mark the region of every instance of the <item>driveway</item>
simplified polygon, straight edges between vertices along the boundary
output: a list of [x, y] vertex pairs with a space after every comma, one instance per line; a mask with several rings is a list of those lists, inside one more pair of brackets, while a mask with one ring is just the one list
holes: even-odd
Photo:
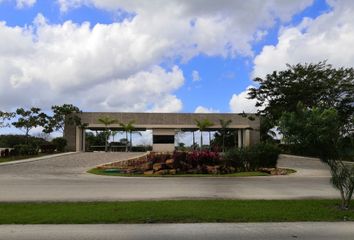
[[235, 199], [293, 199], [316, 198], [337, 198], [340, 194], [329, 184], [330, 174], [327, 167], [317, 159], [313, 159], [282, 155], [279, 160], [279, 166], [297, 169], [298, 173], [287, 176], [253, 177], [232, 178], [228, 177], [213, 178], [183, 177], [163, 177], [159, 178], [129, 177], [119, 177], [99, 176], [86, 173], [87, 170], [99, 164], [113, 161], [117, 161], [140, 155], [142, 153], [74, 153], [74, 154], [26, 163], [0, 166], [0, 202], [15, 201], [104, 201], [158, 199], [189, 199], [193, 198], [204, 199], [222, 198]]

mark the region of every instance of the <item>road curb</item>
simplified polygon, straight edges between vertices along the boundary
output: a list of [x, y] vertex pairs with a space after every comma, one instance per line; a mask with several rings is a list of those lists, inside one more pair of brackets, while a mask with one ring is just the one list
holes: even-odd
[[32, 158], [28, 159], [21, 160], [17, 160], [8, 162], [0, 163], [0, 166], [8, 165], [12, 165], [25, 163], [37, 161], [42, 160], [58, 157], [68, 155], [75, 154], [78, 152], [67, 152], [65, 153], [57, 154], [45, 156]]

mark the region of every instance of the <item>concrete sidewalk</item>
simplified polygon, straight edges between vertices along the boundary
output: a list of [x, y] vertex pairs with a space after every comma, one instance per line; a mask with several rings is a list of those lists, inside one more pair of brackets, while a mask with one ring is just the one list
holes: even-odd
[[135, 239], [173, 240], [177, 239], [190, 240], [232, 240], [236, 239], [241, 240], [279, 240], [290, 239], [313, 240], [354, 240], [354, 222], [296, 222], [294, 223], [214, 223], [192, 224], [119, 224], [69, 225], [0, 225], [0, 233], [1, 239], [12, 240], [45, 240], [49, 239], [54, 240], [64, 239], [87, 240], [114, 240], [118, 239], [122, 240]]

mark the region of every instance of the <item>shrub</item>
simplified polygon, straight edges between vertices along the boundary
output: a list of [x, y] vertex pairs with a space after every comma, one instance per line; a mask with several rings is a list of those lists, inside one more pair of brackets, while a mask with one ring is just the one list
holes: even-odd
[[67, 140], [65, 138], [61, 137], [56, 137], [58, 138], [54, 138], [52, 141], [53, 144], [58, 152], [64, 152], [65, 150], [66, 145], [67, 147]]
[[272, 167], [276, 167], [278, 158], [280, 151], [277, 146], [267, 143], [262, 143], [247, 148], [237, 149], [233, 149], [226, 152], [223, 157], [223, 161], [225, 166], [231, 166], [235, 168], [239, 171], [253, 171], [259, 168], [266, 167], [268, 168]]
[[56, 149], [56, 145], [52, 144], [42, 144], [40, 147], [40, 151], [43, 153], [54, 153]]
[[14, 146], [14, 151], [16, 155], [37, 155], [38, 153], [38, 148], [36, 146], [28, 144], [19, 144]]
[[7, 148], [14, 148], [15, 145], [25, 145], [27, 144], [37, 146], [37, 147], [41, 145], [42, 144], [47, 143], [44, 139], [30, 136], [28, 136], [28, 140], [25, 135], [0, 135], [0, 147]]
[[268, 143], [263, 143], [252, 146], [252, 150], [255, 152], [259, 162], [259, 167], [266, 167], [268, 168], [272, 167], [276, 167], [278, 158], [280, 153], [280, 149], [275, 145]]

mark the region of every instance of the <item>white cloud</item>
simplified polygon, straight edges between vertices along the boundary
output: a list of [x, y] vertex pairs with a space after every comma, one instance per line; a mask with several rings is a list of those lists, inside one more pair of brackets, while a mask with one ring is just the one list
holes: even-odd
[[192, 81], [200, 81], [201, 79], [201, 78], [198, 71], [194, 70], [192, 72]]
[[197, 113], [217, 113], [221, 111], [211, 108], [207, 108], [202, 106], [198, 106], [195, 110], [194, 112]]
[[180, 111], [183, 103], [172, 94], [176, 90], [183, 85], [184, 79], [182, 71], [176, 66], [169, 71], [155, 65], [162, 60], [166, 42], [135, 32], [126, 23], [106, 25], [97, 24], [91, 28], [88, 23], [77, 25], [69, 21], [59, 25], [48, 25], [40, 15], [35, 19], [43, 19], [30, 28], [10, 27], [4, 23], [0, 23], [0, 101], [2, 109], [26, 105], [48, 106], [60, 102], [75, 102], [85, 109], [102, 110], [171, 111]]
[[246, 90], [238, 94], [233, 94], [231, 99], [229, 103], [230, 108], [231, 112], [238, 113], [243, 113], [241, 112], [250, 113], [256, 113], [257, 111], [257, 109], [255, 105], [256, 103], [256, 99], [248, 99], [248, 89], [252, 87], [253, 86], [249, 86]]
[[[186, 61], [198, 55], [231, 57], [240, 54], [252, 56], [251, 43], [257, 39], [255, 32], [272, 26], [275, 20], [279, 18], [283, 21], [289, 20], [292, 15], [310, 4], [312, 0], [290, 1], [260, 1], [256, 4], [245, 1], [201, 1], [153, 0], [149, 1], [107, 0], [58, 0], [62, 12], [84, 4], [112, 11], [120, 9], [134, 14], [134, 17], [116, 23], [91, 25], [88, 23], [78, 24], [68, 21], [61, 24], [51, 24], [39, 13], [33, 24], [22, 27], [12, 27], [0, 22], [0, 108], [5, 109], [34, 105], [47, 109], [51, 104], [73, 103], [86, 110], [159, 111], [180, 111], [183, 106], [182, 101], [175, 96], [175, 91], [183, 85], [184, 79], [182, 71], [178, 67], [164, 68], [158, 67], [165, 63], [178, 64], [179, 60]], [[19, 1], [20, 6], [27, 6], [36, 1]]]
[[16, 7], [20, 9], [27, 7], [32, 7], [36, 2], [36, 0], [16, 0]]
[[277, 18], [283, 21], [289, 21], [292, 15], [312, 4], [313, 0], [301, 0], [297, 1], [273, 0], [263, 1], [223, 0], [219, 1], [211, 0], [172, 0], [168, 1], [162, 0], [137, 1], [127, 0], [59, 0], [58, 2], [63, 12], [83, 5], [90, 6], [111, 11], [123, 10], [127, 12], [136, 14], [132, 21], [142, 32], [160, 36], [160, 38], [168, 39], [175, 47], [175, 52], [186, 60], [200, 53], [203, 53], [210, 56], [214, 55], [233, 56], [237, 54], [252, 55], [251, 44], [252, 41], [259, 39], [259, 34], [255, 34], [259, 28], [267, 28], [273, 25]]
[[313, 62], [316, 63], [320, 61], [327, 60], [336, 67], [344, 66], [349, 67], [353, 67], [354, 63], [354, 50], [352, 46], [354, 41], [354, 1], [329, 1], [333, 8], [333, 10], [314, 19], [305, 18], [298, 26], [284, 28], [279, 32], [278, 43], [276, 46], [269, 45], [264, 47], [261, 53], [254, 59], [254, 65], [253, 77], [263, 77], [267, 74], [275, 70], [282, 70], [286, 68], [286, 63], [292, 64]]

